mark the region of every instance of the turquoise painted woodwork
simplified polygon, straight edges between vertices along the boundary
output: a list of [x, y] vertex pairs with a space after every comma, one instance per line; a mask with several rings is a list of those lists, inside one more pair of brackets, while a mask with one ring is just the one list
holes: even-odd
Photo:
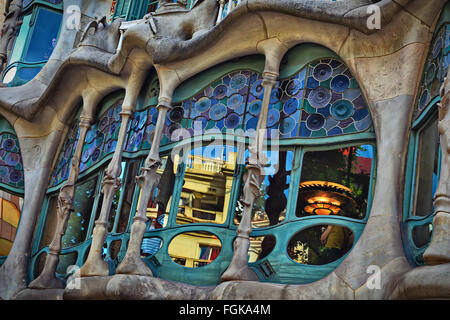
[[[418, 160], [420, 149], [419, 145], [421, 133], [429, 123], [437, 120], [437, 105], [440, 101], [440, 97], [436, 97], [425, 109], [417, 119], [413, 122], [411, 135], [408, 148], [408, 158], [407, 162], [403, 211], [402, 228], [402, 238], [407, 258], [411, 265], [424, 265], [423, 254], [428, 246], [429, 242], [419, 247], [414, 243], [413, 236], [413, 232], [415, 228], [425, 226], [433, 223], [434, 209], [428, 215], [422, 216], [414, 216], [414, 198], [418, 188]], [[441, 151], [439, 145], [437, 164], [437, 178], [436, 185], [439, 180], [439, 176], [441, 163]]]

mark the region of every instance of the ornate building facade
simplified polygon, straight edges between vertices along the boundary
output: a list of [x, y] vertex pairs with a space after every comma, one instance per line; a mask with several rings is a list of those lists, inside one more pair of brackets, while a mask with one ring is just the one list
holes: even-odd
[[450, 26], [450, 5], [444, 0], [345, 0], [341, 1], [267, 0], [191, 0], [187, 1], [115, 0], [12, 0], [5, 3], [5, 19], [0, 40], [1, 77], [0, 108], [0, 299], [450, 299], [450, 203], [448, 130]]

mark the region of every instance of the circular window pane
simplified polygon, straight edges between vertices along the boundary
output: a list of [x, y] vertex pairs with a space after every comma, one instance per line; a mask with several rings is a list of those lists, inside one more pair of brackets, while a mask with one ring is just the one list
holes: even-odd
[[430, 242], [433, 228], [432, 224], [428, 223], [427, 224], [413, 228], [412, 233], [412, 237], [414, 244], [417, 248], [420, 248], [426, 245]]
[[347, 253], [351, 248], [353, 246], [354, 236], [351, 230], [345, 227], [336, 225], [318, 225], [300, 231], [295, 234], [290, 241], [287, 248], [287, 252], [290, 258], [299, 263], [311, 265], [322, 265], [330, 263], [339, 259]]
[[144, 238], [142, 242], [141, 249], [141, 257], [149, 257], [154, 255], [159, 251], [162, 246], [163, 242], [161, 238], [155, 237], [152, 237], [148, 238]]
[[174, 262], [186, 267], [195, 268], [204, 266], [215, 260], [220, 253], [221, 249], [221, 241], [213, 234], [208, 232], [198, 231], [193, 232], [185, 232], [174, 237], [169, 246], [168, 251], [170, 256]]

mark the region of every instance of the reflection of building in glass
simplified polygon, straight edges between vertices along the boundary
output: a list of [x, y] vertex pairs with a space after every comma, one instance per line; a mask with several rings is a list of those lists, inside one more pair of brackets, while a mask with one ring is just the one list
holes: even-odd
[[7, 256], [10, 251], [12, 245], [15, 237], [20, 217], [20, 213], [23, 203], [23, 199], [17, 196], [15, 196], [4, 191], [0, 191], [0, 256]]
[[[182, 298], [188, 287], [193, 296], [231, 298], [306, 298], [313, 290], [319, 299], [370, 298], [448, 298], [450, 199], [449, 172], [447, 103], [450, 80], [445, 81], [450, 59], [450, 5], [438, 0], [383, 1], [381, 29], [368, 29], [366, 11], [374, 1], [266, 0], [250, 1], [176, 0], [0, 0], [0, 10], [7, 5], [0, 45], [0, 299], [40, 297], [50, 293], [60, 298], [114, 297], [119, 298]], [[383, 269], [383, 289], [370, 291], [365, 270], [375, 265]], [[72, 291], [70, 284], [72, 266], [78, 266], [85, 290]], [[253, 140], [256, 128], [264, 129], [259, 138]]]
[[181, 224], [193, 222], [212, 222], [220, 224], [224, 223], [227, 217], [227, 213], [229, 206], [230, 197], [236, 161], [235, 153], [229, 153], [227, 160], [209, 158], [195, 155], [189, 156], [186, 165], [183, 188], [181, 192], [179, 209], [177, 217], [177, 223]]
[[194, 268], [201, 267], [210, 263], [215, 260], [220, 253], [221, 249], [221, 244], [219, 239], [212, 234], [204, 232], [186, 232], [175, 237], [172, 241], [169, 247], [169, 254], [173, 261], [185, 267]]

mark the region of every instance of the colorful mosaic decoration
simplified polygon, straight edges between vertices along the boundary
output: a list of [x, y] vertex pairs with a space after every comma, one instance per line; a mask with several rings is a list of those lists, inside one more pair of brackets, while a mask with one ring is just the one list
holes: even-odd
[[78, 121], [72, 125], [69, 131], [61, 152], [60, 153], [58, 158], [57, 163], [50, 180], [50, 186], [54, 186], [67, 179], [69, 175], [70, 170], [71, 162], [76, 146], [78, 139], [79, 134], [79, 130]]
[[448, 70], [450, 55], [449, 56], [450, 48], [450, 23], [442, 27], [435, 36], [435, 38], [430, 47], [430, 51], [428, 56], [421, 84], [418, 93], [414, 118], [417, 119], [425, 109], [431, 101], [439, 95], [440, 88], [443, 82]]
[[98, 122], [92, 124], [86, 135], [83, 148], [80, 166], [80, 173], [84, 172], [84, 171], [97, 163], [106, 156], [114, 152], [117, 142], [121, 119], [120, 113], [122, 105], [122, 100], [119, 100], [102, 116]]
[[0, 183], [8, 185], [15, 188], [24, 189], [24, 178], [22, 158], [21, 156], [18, 139], [15, 135], [8, 133], [0, 133]]

